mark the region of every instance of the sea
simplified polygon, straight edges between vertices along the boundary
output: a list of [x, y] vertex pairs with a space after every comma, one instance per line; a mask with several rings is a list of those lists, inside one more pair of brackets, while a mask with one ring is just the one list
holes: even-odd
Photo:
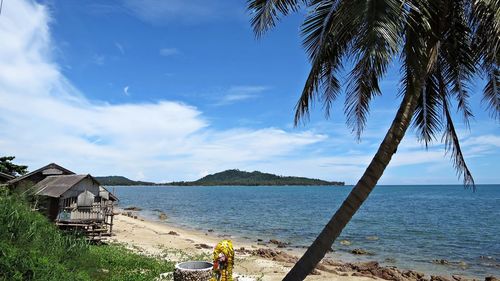
[[[375, 260], [384, 265], [421, 271], [427, 274], [455, 274], [483, 279], [487, 276], [500, 276], [500, 185], [477, 185], [476, 190], [466, 189], [461, 185], [382, 185], [376, 187], [367, 200], [355, 215], [337, 240], [328, 256], [345, 261], [364, 261]], [[217, 234], [251, 241], [276, 239], [290, 244], [289, 248], [302, 249], [310, 245], [350, 192], [353, 186], [205, 186], [201, 187], [147, 186], [111, 187], [119, 198], [119, 207], [136, 206], [142, 208], [141, 216], [157, 220], [159, 210], [168, 215], [168, 223], [187, 228], [203, 231], [213, 230]], [[363, 249], [370, 255], [355, 255], [350, 252], [354, 249]]]

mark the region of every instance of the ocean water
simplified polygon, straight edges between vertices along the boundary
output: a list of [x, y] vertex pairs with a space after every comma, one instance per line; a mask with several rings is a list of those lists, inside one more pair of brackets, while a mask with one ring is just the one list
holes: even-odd
[[[407, 269], [416, 269], [431, 274], [458, 274], [481, 278], [490, 275], [500, 276], [500, 185], [478, 185], [475, 193], [460, 186], [442, 185], [428, 186], [377, 186], [363, 206], [355, 215], [333, 247], [332, 257], [345, 260], [376, 260], [386, 265], [393, 265]], [[116, 187], [115, 191], [119, 198], [121, 207], [138, 206], [144, 209], [142, 215], [157, 218], [154, 209], [163, 210], [168, 216], [168, 221], [177, 225], [200, 230], [212, 229], [217, 233], [255, 241], [260, 238], [265, 241], [272, 238], [291, 243], [290, 247], [304, 247], [310, 244], [350, 192], [352, 186], [338, 187], [311, 186], [283, 187], [235, 187]], [[355, 256], [349, 252], [357, 247], [372, 252], [371, 256]], [[443, 259], [449, 261], [448, 265], [435, 264], [431, 261]], [[340, 240], [349, 240], [350, 245], [339, 244]]]

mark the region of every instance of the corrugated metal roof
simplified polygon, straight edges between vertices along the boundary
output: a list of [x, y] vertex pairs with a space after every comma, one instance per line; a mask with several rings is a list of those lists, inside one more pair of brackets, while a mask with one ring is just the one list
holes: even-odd
[[75, 174], [75, 173], [55, 163], [51, 163], [47, 165], [36, 170], [31, 172], [24, 175], [11, 180], [7, 183], [12, 184], [13, 184], [31, 176], [37, 173], [42, 173], [46, 170], [48, 170], [57, 171], [55, 170], [61, 171], [68, 174]]
[[59, 175], [57, 176], [49, 176], [35, 185], [34, 188], [36, 195], [52, 197], [59, 197], [65, 192], [87, 177], [90, 177], [90, 175]]

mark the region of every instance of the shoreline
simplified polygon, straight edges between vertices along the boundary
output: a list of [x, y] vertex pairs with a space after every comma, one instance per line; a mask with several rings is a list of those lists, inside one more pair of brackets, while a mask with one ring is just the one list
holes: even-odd
[[[172, 224], [167, 221], [157, 221], [141, 216], [137, 211], [126, 211], [118, 209], [118, 213], [115, 217], [111, 241], [123, 244], [135, 251], [176, 261], [182, 261], [195, 258], [210, 261], [213, 247], [222, 239], [231, 239], [234, 245], [236, 258], [234, 271], [236, 275], [249, 277], [254, 280], [277, 281], [282, 279], [305, 250], [298, 248], [288, 248], [279, 241], [275, 240], [254, 242], [249, 239], [228, 236], [209, 231], [196, 230]], [[361, 262], [355, 262], [335, 259], [328, 257], [318, 266], [313, 275], [309, 275], [305, 280], [334, 280], [345, 281], [392, 280], [421, 280], [444, 281], [454, 281], [473, 280], [471, 276], [435, 276], [410, 270], [402, 270], [392, 266], [381, 266], [377, 261]]]

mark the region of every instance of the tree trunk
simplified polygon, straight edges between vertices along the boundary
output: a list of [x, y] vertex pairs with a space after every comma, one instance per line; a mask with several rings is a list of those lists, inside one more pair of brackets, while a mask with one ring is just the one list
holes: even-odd
[[410, 124], [414, 111], [420, 95], [420, 90], [411, 93], [407, 93], [403, 99], [393, 122], [378, 150], [362, 177], [354, 187], [346, 199], [313, 243], [285, 277], [282, 281], [293, 281], [304, 280], [307, 276], [323, 258], [341, 232], [374, 188], [385, 170]]

